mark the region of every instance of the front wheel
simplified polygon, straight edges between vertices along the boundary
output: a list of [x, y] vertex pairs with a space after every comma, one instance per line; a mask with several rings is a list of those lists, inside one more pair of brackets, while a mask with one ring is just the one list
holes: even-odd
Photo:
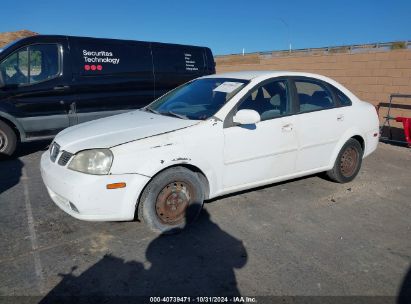
[[158, 233], [166, 234], [175, 233], [181, 230], [193, 222], [201, 211], [204, 199], [204, 193], [201, 181], [196, 173], [184, 167], [174, 167], [165, 170], [153, 178], [146, 187], [141, 196], [138, 207], [138, 211], [139, 219], [148, 225], [150, 229]]
[[4, 122], [0, 120], [0, 155], [10, 156], [15, 152], [17, 145], [17, 138], [16, 134], [10, 126]]
[[332, 180], [339, 183], [346, 183], [352, 181], [357, 175], [361, 167], [362, 161], [363, 151], [361, 146], [359, 142], [351, 137], [344, 145], [340, 151], [335, 162], [333, 169], [327, 171], [327, 176]]

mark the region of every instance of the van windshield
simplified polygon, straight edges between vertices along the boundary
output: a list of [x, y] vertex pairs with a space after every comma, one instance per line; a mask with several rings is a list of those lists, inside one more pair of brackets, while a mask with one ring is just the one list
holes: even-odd
[[8, 48], [12, 46], [24, 38], [20, 38], [18, 39], [17, 39], [5, 45], [1, 48], [0, 49], [0, 53], [7, 49]]
[[185, 84], [175, 89], [164, 95], [145, 108], [145, 110], [159, 114], [178, 117], [183, 119], [204, 120], [212, 116], [228, 101], [246, 85], [248, 81], [239, 79], [223, 78], [201, 78]]

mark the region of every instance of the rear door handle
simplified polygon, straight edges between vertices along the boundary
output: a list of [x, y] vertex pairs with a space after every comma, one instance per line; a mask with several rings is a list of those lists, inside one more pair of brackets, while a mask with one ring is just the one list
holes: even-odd
[[282, 126], [282, 131], [285, 132], [291, 132], [293, 129], [293, 125], [291, 124], [286, 124]]
[[66, 90], [70, 88], [70, 86], [66, 85], [58, 85], [60, 86], [56, 86], [52, 89], [57, 90]]
[[344, 116], [345, 115], [341, 114], [337, 116], [337, 121], [343, 121], [344, 120]]

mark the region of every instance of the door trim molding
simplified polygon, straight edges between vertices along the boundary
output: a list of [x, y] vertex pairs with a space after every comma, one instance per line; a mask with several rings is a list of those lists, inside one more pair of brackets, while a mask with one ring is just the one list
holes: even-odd
[[293, 148], [295, 149], [285, 149], [274, 153], [262, 154], [259, 155], [246, 158], [238, 159], [230, 161], [225, 161], [224, 164], [227, 165], [243, 162], [247, 161], [254, 160], [262, 158], [284, 154], [286, 153], [298, 151], [298, 148]]

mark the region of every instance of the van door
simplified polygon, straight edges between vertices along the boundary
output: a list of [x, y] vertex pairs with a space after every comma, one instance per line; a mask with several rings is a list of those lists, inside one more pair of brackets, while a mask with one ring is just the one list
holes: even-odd
[[73, 95], [70, 83], [71, 68], [68, 59], [68, 53], [67, 40], [63, 37], [59, 38], [53, 37], [41, 37], [31, 44], [19, 47], [0, 62], [0, 67], [6, 86], [0, 90], [0, 98], [6, 102], [9, 108], [9, 113], [13, 115], [22, 126], [28, 138], [48, 137], [56, 134], [70, 125], [69, 110], [73, 99]]
[[198, 77], [205, 75], [206, 63], [204, 48], [179, 45], [156, 43], [152, 43], [153, 60], [155, 77], [155, 94], [156, 98], [164, 94], [182, 84]]
[[154, 78], [150, 43], [142, 42], [124, 41], [108, 39], [78, 38], [69, 37], [72, 50], [74, 88], [76, 92], [75, 109], [78, 123], [113, 115], [143, 107], [154, 100]]

